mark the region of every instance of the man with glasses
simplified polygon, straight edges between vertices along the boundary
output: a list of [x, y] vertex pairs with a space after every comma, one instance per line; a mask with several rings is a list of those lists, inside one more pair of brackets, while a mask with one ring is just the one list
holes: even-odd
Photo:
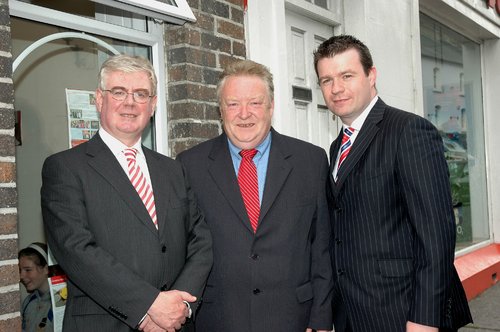
[[156, 91], [157, 80], [150, 62], [142, 58], [119, 55], [108, 58], [101, 67], [96, 95], [96, 106], [100, 115], [101, 129], [90, 141], [46, 159], [42, 173], [42, 211], [50, 249], [68, 276], [68, 298], [63, 327], [64, 331], [129, 331], [137, 328], [144, 331], [175, 331], [184, 326], [185, 331], [193, 327], [185, 322], [196, 308], [212, 263], [211, 238], [203, 217], [199, 212], [193, 194], [187, 185], [180, 164], [141, 145], [141, 135], [154, 113], [157, 100]]

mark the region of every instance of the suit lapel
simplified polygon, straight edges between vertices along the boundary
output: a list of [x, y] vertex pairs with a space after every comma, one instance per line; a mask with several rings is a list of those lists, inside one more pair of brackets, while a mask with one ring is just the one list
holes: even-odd
[[272, 138], [265, 184], [259, 219], [259, 226], [262, 221], [274, 202], [277, 196], [280, 192], [288, 176], [292, 169], [292, 166], [286, 161], [291, 155], [286, 145], [281, 138], [281, 135], [271, 128], [271, 138]]
[[93, 168], [98, 173], [114, 188], [117, 193], [126, 203], [137, 217], [152, 231], [156, 233], [157, 231], [142, 201], [116, 158], [108, 147], [104, 143], [98, 134], [87, 143], [87, 155], [91, 157], [88, 162], [89, 166]]
[[383, 119], [384, 111], [387, 105], [379, 98], [370, 112], [353, 144], [349, 153], [342, 166], [341, 171], [338, 175], [338, 179], [336, 183], [337, 190], [341, 188], [343, 184], [349, 175], [366, 151], [379, 130], [378, 123]]
[[339, 187], [335, 181], [333, 177], [333, 173], [337, 156], [341, 145], [341, 142], [343, 134], [343, 130], [340, 130], [340, 132], [338, 136], [334, 142], [332, 142], [330, 149], [330, 158], [329, 175], [330, 187], [332, 190], [332, 192], [336, 197], [340, 187]]
[[[148, 149], [142, 146], [143, 152], [144, 152], [153, 189], [155, 201], [155, 207], [157, 215], [158, 229], [159, 234], [164, 234], [163, 229], [167, 228], [167, 203], [170, 199], [169, 194], [169, 184], [165, 183], [167, 178], [166, 174], [168, 170], [161, 166], [158, 157], [155, 155]], [[153, 231], [157, 231], [153, 224], [153, 223], [146, 208], [144, 206], [144, 210], [147, 214], [147, 223]]]
[[234, 168], [229, 149], [226, 135], [222, 133], [215, 142], [209, 155], [209, 163], [208, 170], [214, 181], [229, 204], [238, 216], [241, 222], [253, 233], [247, 213], [241, 195]]

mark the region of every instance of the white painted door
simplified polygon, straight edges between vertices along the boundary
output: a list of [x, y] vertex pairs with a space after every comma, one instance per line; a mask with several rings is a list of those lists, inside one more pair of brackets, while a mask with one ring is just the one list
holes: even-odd
[[322, 147], [328, 152], [331, 142], [336, 138], [339, 128], [338, 121], [327, 108], [317, 82], [317, 77], [314, 69], [313, 58], [313, 51], [325, 40], [333, 35], [333, 27], [319, 22], [298, 14], [287, 9], [285, 16], [286, 21], [288, 77], [289, 95], [288, 109], [290, 110], [290, 118], [288, 122], [288, 131], [293, 136], [312, 143]]

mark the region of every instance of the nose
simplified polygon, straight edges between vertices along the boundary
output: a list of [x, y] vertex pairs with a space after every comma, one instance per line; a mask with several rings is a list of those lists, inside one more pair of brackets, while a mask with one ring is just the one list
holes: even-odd
[[331, 90], [332, 94], [337, 94], [342, 92], [343, 90], [344, 92], [344, 85], [338, 80], [333, 80], [331, 86]]
[[127, 95], [124, 101], [124, 103], [129, 104], [134, 104], [135, 102], [134, 98], [133, 93], [127, 93]]
[[243, 104], [242, 106], [241, 104], [241, 108], [239, 113], [239, 117], [243, 119], [245, 119], [249, 117], [250, 115], [250, 113], [248, 105]]

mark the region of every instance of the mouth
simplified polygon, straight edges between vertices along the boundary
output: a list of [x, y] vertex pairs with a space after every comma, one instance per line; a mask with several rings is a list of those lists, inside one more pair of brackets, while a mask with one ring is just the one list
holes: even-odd
[[238, 124], [237, 126], [241, 128], [250, 128], [254, 126], [254, 124], [253, 123], [250, 123], [246, 124]]
[[136, 118], [137, 116], [138, 115], [125, 113], [120, 115], [121, 117], [130, 118]]

